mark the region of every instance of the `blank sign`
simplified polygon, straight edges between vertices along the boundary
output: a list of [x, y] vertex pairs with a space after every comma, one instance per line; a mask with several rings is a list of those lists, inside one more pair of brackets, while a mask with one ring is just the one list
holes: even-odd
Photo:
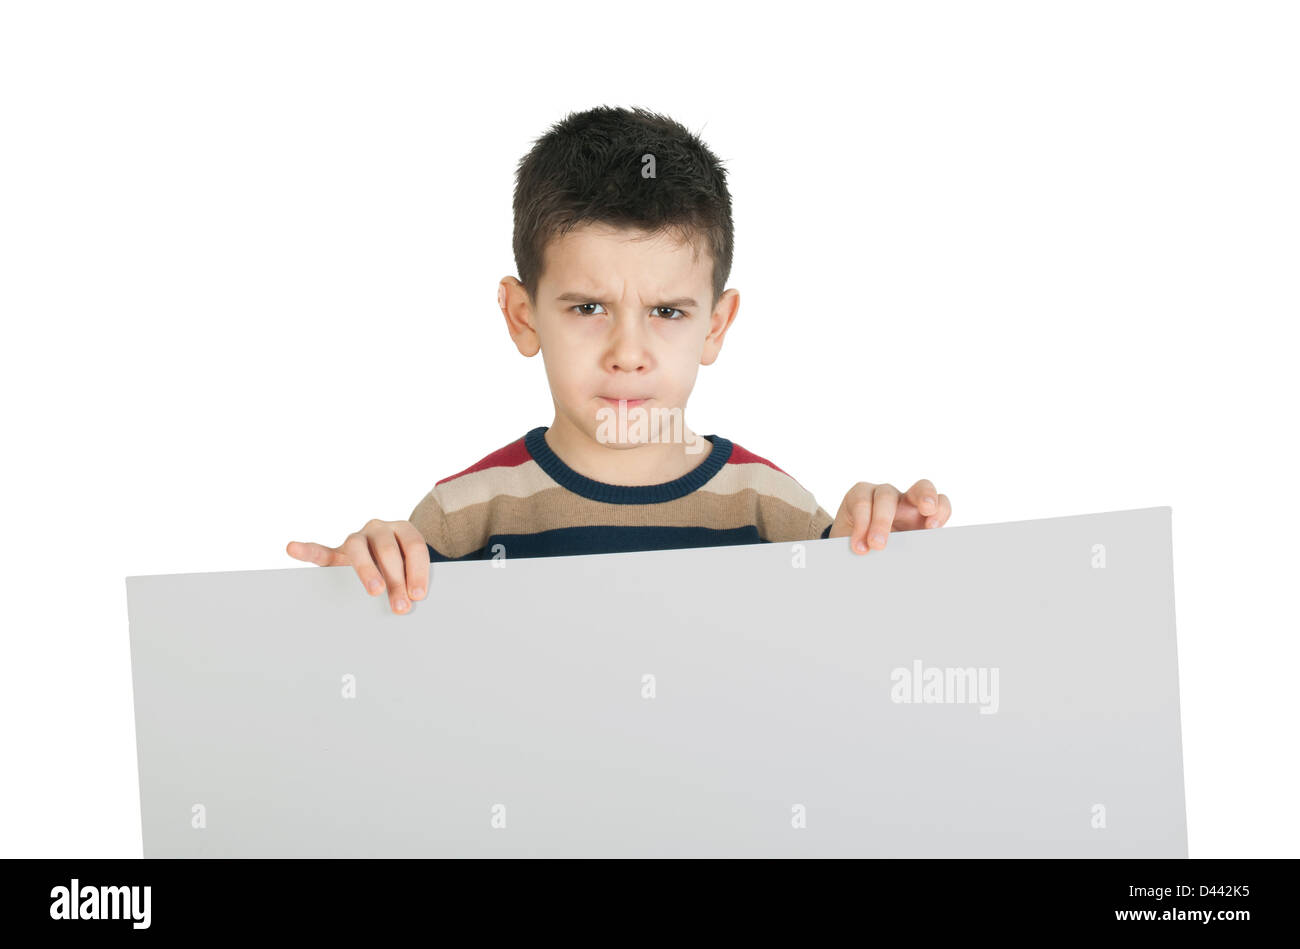
[[1088, 515], [892, 534], [886, 550], [855, 555], [844, 538], [793, 543], [433, 564], [429, 596], [399, 617], [343, 567], [128, 577], [128, 596], [145, 857], [623, 857], [1084, 856], [1183, 857], [1187, 856], [1169, 507]]

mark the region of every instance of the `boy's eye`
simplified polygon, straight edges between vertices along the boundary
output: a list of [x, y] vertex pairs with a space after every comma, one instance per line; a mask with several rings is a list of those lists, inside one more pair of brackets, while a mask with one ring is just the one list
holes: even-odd
[[[676, 320], [684, 318], [686, 314], [682, 311], [675, 308], [665, 306], [655, 307], [656, 314], [667, 319]], [[676, 317], [670, 315], [674, 313], [681, 314]]]
[[595, 315], [594, 313], [585, 309], [588, 307], [602, 307], [602, 305], [597, 303], [584, 303], [571, 308], [577, 311], [582, 315]]

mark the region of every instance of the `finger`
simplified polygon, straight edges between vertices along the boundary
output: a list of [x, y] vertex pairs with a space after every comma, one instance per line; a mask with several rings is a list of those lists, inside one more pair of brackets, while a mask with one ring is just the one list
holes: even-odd
[[356, 532], [347, 538], [341, 548], [349, 558], [363, 586], [371, 596], [376, 595], [385, 589], [385, 583], [372, 557], [366, 537], [362, 532]]
[[397, 542], [394, 530], [390, 527], [386, 527], [377, 533], [370, 534], [371, 549], [387, 584], [391, 610], [396, 613], [403, 613], [409, 610], [409, 596], [407, 589], [402, 551]]
[[850, 537], [850, 544], [852, 549], [859, 553], [867, 553], [868, 549], [865, 538], [869, 524], [871, 508], [870, 498], [863, 498], [852, 503], [850, 510], [852, 526]]
[[906, 498], [919, 509], [920, 514], [927, 517], [936, 513], [939, 509], [938, 498], [938, 493], [933, 483], [927, 479], [920, 479], [907, 491]]
[[939, 508], [937, 513], [926, 520], [926, 527], [937, 527], [941, 526], [947, 522], [951, 515], [951, 503], [946, 495], [940, 494], [938, 497]]
[[421, 600], [427, 595], [430, 559], [426, 541], [416, 528], [408, 522], [398, 526], [396, 533], [405, 561], [407, 587], [413, 600]]
[[337, 565], [335, 561], [338, 554], [336, 550], [317, 543], [291, 541], [286, 548], [286, 552], [293, 558], [323, 566]]
[[877, 485], [873, 493], [872, 511], [867, 540], [868, 546], [875, 549], [882, 549], [886, 546], [888, 535], [892, 528], [901, 495], [895, 487], [889, 484]]

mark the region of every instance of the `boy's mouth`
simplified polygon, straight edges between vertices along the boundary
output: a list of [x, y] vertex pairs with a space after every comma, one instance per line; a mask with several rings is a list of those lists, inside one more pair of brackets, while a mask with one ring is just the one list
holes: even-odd
[[625, 398], [621, 400], [619, 398], [612, 398], [604, 396], [598, 397], [611, 405], [616, 406], [622, 401], [626, 403], [628, 407], [634, 407], [648, 401], [648, 398]]

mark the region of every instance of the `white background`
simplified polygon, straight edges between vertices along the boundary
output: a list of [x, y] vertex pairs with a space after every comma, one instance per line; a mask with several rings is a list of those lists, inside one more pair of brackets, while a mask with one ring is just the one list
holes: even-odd
[[953, 501], [952, 526], [1172, 505], [1189, 835], [1192, 856], [1298, 856], [1295, 375], [1300, 249], [1300, 15], [1291, 3], [733, 4], [5, 3], [0, 10], [0, 301], [4, 331], [3, 651], [0, 705], [0, 856], [105, 856], [141, 853], [125, 580], [126, 575], [303, 567], [283, 552], [291, 538], [336, 544], [371, 517], [404, 518], [432, 484], [554, 417], [541, 361], [514, 350], [495, 302], [497, 280], [516, 271], [510, 248], [513, 169], [532, 141], [567, 113], [600, 104], [645, 106], [679, 118], [724, 158], [735, 203], [738, 316], [718, 363], [703, 369], [687, 417], [696, 432], [722, 434], [790, 471], [832, 514], [853, 482], [933, 480]]

